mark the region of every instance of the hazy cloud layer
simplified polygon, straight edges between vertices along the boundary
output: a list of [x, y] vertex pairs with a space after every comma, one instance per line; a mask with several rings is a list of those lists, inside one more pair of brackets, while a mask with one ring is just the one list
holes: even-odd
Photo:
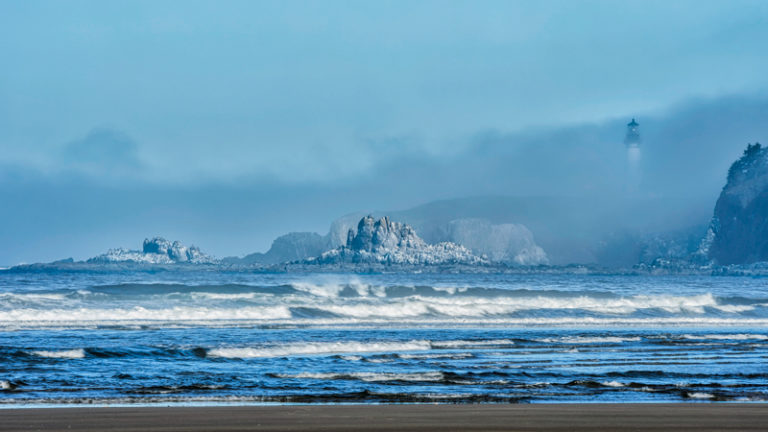
[[[266, 250], [273, 238], [288, 231], [314, 231], [325, 233], [332, 219], [350, 212], [403, 209], [433, 200], [482, 195], [531, 196], [565, 196], [594, 203], [596, 213], [579, 215], [581, 219], [595, 218], [593, 223], [579, 226], [606, 224], [614, 206], [637, 202], [635, 215], [648, 214], [648, 220], [610, 220], [612, 228], [664, 229], [661, 222], [677, 227], [706, 223], [725, 178], [727, 168], [749, 142], [768, 141], [768, 98], [755, 96], [693, 101], [653, 116], [639, 118], [643, 140], [640, 163], [641, 183], [636, 190], [628, 190], [626, 150], [622, 142], [627, 118], [592, 124], [516, 132], [491, 131], [477, 132], [455, 153], [434, 155], [402, 148], [403, 141], [360, 143], [374, 153], [384, 146], [382, 159], [374, 159], [363, 173], [325, 182], [285, 182], [264, 180], [258, 173], [237, 183], [214, 181], [191, 185], [162, 185], [150, 181], [104, 182], [103, 176], [60, 172], [53, 174], [22, 166], [0, 168], [0, 201], [7, 204], [0, 215], [0, 240], [11, 246], [0, 249], [0, 262], [50, 260], [72, 255], [80, 259], [115, 246], [136, 247], [145, 236], [158, 234], [196, 244], [217, 255], [233, 255]], [[101, 137], [114, 146], [122, 146], [124, 154], [121, 158], [101, 160], [104, 169], [128, 161], [131, 167], [134, 144], [124, 134], [92, 133], [74, 146], [96, 164]], [[667, 210], [643, 208], [641, 203], [654, 198], [676, 203]], [[496, 222], [519, 222], [521, 218], [500, 208]], [[572, 228], [564, 224], [562, 234]]]
[[532, 127], [597, 124], [618, 116], [647, 117], [691, 97], [717, 97], [768, 90], [768, 58], [766, 54], [768, 3], [761, 1], [708, 2], [699, 0], [626, 2], [606, 1], [488, 2], [442, 1], [351, 2], [345, 1], [304, 2], [299, 5], [278, 1], [191, 2], [187, 1], [28, 1], [0, 5], [0, 46], [4, 67], [0, 68], [0, 161], [46, 166], [62, 144], [83, 138], [95, 125], [111, 125], [133, 136], [148, 167], [142, 177], [160, 184], [193, 184], [212, 180], [236, 182], [255, 176], [282, 182], [324, 182], [356, 178], [377, 165], [381, 156], [390, 152], [450, 156], [469, 150], [474, 134], [506, 134]]
[[[757, 0], [710, 2], [697, 0], [628, 2], [567, 0], [540, 2], [489, 1], [302, 2], [260, 1], [203, 2], [138, 0], [129, 2], [28, 0], [0, 4], [0, 210], [0, 264], [93, 255], [113, 246], [136, 246], [144, 236], [158, 234], [194, 243], [217, 255], [240, 254], [266, 249], [273, 238], [287, 231], [325, 231], [333, 218], [352, 211], [403, 209], [432, 200], [481, 195], [590, 197], [608, 215], [613, 202], [654, 198], [687, 204], [715, 199], [728, 166], [748, 142], [766, 141], [768, 2]], [[622, 143], [625, 124], [634, 115], [640, 120], [643, 139], [637, 179], [628, 179], [627, 154]], [[678, 223], [706, 221], [706, 211], [679, 212]], [[498, 216], [514, 224], [514, 213]]]
[[94, 128], [85, 137], [69, 142], [63, 146], [59, 161], [61, 169], [68, 169], [94, 176], [122, 177], [126, 176], [135, 177], [139, 176], [143, 167], [138, 155], [138, 147], [135, 141], [125, 133], [109, 128]]

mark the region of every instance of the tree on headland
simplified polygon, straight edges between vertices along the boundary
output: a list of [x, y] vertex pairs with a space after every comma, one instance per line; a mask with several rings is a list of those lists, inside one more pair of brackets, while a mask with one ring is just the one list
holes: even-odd
[[744, 151], [744, 156], [751, 157], [757, 154], [761, 149], [761, 144], [757, 142], [754, 144], [748, 144], [747, 148]]
[[757, 160], [761, 159], [765, 149], [763, 149], [760, 143], [756, 142], [755, 144], [748, 144], [747, 148], [744, 151], [742, 157], [732, 164], [728, 172], [728, 182], [732, 182], [739, 173], [747, 174], [750, 168]]

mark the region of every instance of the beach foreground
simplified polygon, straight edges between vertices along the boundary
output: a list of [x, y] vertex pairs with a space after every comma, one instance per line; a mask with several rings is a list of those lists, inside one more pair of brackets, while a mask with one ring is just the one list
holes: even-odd
[[321, 405], [287, 406], [213, 407], [60, 408], [18, 409], [0, 410], [0, 431], [289, 431], [505, 431], [614, 431], [618, 430], [649, 431], [689, 430], [704, 431], [764, 431], [768, 422], [768, 404], [535, 404], [531, 405], [355, 405], [333, 406]]

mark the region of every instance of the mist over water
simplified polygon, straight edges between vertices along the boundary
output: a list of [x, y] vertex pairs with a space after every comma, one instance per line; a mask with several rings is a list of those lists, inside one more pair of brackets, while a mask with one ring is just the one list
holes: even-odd
[[[274, 178], [246, 177], [235, 183], [213, 179], [187, 185], [150, 181], [142, 177], [109, 181], [70, 171], [49, 173], [22, 166], [11, 166], [1, 171], [0, 200], [13, 203], [1, 216], [0, 233], [12, 247], [0, 250], [0, 263], [51, 261], [71, 256], [82, 260], [118, 246], [136, 248], [143, 238], [154, 235], [183, 240], [217, 256], [243, 255], [267, 249], [274, 238], [291, 231], [314, 231], [325, 235], [332, 221], [349, 212], [378, 212], [389, 215], [426, 203], [470, 197], [497, 197], [521, 200], [549, 200], [554, 203], [532, 218], [525, 211], [526, 206], [508, 207], [502, 200], [479, 213], [465, 203], [456, 203], [443, 217], [483, 217], [498, 223], [524, 223], [537, 239], [551, 237], [598, 243], [609, 237], [662, 232], [700, 226], [702, 236], [731, 162], [741, 154], [746, 143], [768, 136], [764, 120], [768, 110], [766, 99], [756, 96], [714, 99], [679, 105], [664, 113], [640, 117], [642, 138], [640, 163], [629, 165], [627, 148], [622, 142], [626, 117], [599, 123], [524, 130], [519, 132], [487, 131], [465, 139], [456, 151], [432, 154], [404, 144], [372, 159], [359, 174], [324, 177], [307, 182], [288, 182]], [[555, 263], [595, 261], [595, 257], [572, 254]], [[553, 244], [551, 254], [566, 249], [566, 244]], [[535, 226], [535, 221], [547, 219], [546, 227]], [[626, 194], [629, 184], [637, 191]], [[349, 164], [357, 164], [352, 154]]]
[[629, 147], [627, 150], [627, 191], [630, 193], [638, 193], [642, 181], [641, 158], [642, 153], [640, 147]]

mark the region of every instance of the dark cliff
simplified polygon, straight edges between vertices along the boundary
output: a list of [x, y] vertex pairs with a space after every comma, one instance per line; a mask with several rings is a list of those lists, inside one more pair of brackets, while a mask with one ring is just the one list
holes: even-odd
[[717, 201], [711, 226], [711, 243], [707, 255], [719, 265], [740, 264], [748, 264], [761, 261], [768, 261], [768, 149], [762, 148], [760, 144], [748, 145], [741, 158], [734, 163], [729, 170], [727, 182]]

